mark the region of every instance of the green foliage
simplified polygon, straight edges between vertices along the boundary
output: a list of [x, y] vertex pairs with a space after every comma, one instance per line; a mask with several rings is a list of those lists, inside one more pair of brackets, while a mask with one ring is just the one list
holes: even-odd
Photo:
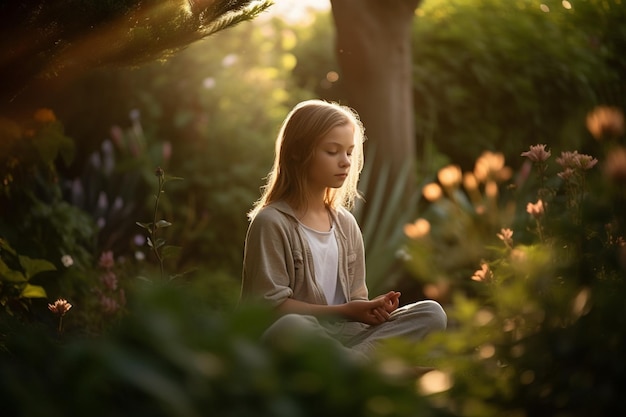
[[29, 312], [30, 306], [30, 299], [35, 298], [43, 298], [47, 297], [45, 289], [38, 285], [33, 285], [29, 282], [32, 277], [42, 272], [51, 271], [56, 269], [54, 265], [47, 261], [42, 259], [33, 259], [26, 256], [20, 255], [4, 240], [0, 238], [0, 304], [4, 309], [6, 313], [12, 315], [17, 313], [21, 315]]
[[47, 259], [59, 267], [62, 255], [70, 254], [81, 264], [91, 261], [88, 246], [93, 235], [93, 227], [88, 218], [79, 210], [62, 200], [56, 163], [61, 161], [68, 164], [74, 155], [74, 142], [63, 133], [64, 129], [51, 110], [41, 109], [35, 112], [34, 118], [19, 122], [5, 119], [1, 122], [0, 139], [3, 147], [0, 159], [0, 176], [2, 180], [2, 190], [0, 194], [0, 236], [10, 242], [17, 252], [35, 258]]
[[55, 162], [59, 157], [67, 166], [72, 162], [75, 150], [73, 141], [64, 134], [63, 125], [56, 118], [53, 112], [48, 109], [38, 109], [31, 118], [16, 121], [5, 117], [0, 118], [0, 175], [2, 190], [0, 196], [4, 199], [10, 199], [15, 194], [25, 193], [22, 189], [32, 187], [37, 176], [54, 179], [55, 173]]
[[[626, 382], [626, 373], [620, 353], [625, 347], [623, 290], [626, 283], [626, 218], [622, 207], [626, 197], [622, 172], [625, 163], [623, 145], [624, 134], [623, 117], [613, 113], [622, 123], [604, 118], [605, 126], [596, 131], [607, 133], [595, 147], [597, 158], [571, 151], [556, 152], [539, 144], [522, 153], [527, 159], [514, 177], [501, 158], [478, 159], [473, 173], [452, 176], [439, 172], [440, 193], [424, 192], [433, 198], [412, 230], [409, 267], [428, 288], [425, 292], [448, 303], [449, 331], [434, 344], [412, 350], [437, 348], [438, 356], [433, 363], [450, 382], [433, 396], [433, 404], [443, 404], [452, 414], [465, 416], [542, 415], [580, 416], [621, 414], [626, 409], [618, 394]], [[450, 240], [448, 232], [455, 232], [455, 239]], [[416, 227], [427, 223], [431, 228]], [[463, 254], [461, 261], [453, 254]]]
[[157, 233], [162, 229], [172, 226], [172, 223], [163, 219], [157, 220], [159, 209], [159, 204], [161, 197], [165, 192], [165, 184], [170, 181], [177, 180], [181, 180], [182, 178], [166, 176], [164, 170], [159, 166], [155, 172], [158, 182], [157, 192], [154, 197], [155, 198], [153, 216], [152, 222], [148, 223], [136, 222], [136, 224], [145, 230], [147, 234], [147, 244], [156, 258], [159, 264], [161, 279], [165, 279], [164, 264], [165, 259], [174, 256], [180, 252], [180, 248], [166, 244], [166, 240]]
[[[63, 200], [57, 167], [70, 162], [74, 152], [74, 143], [64, 132], [63, 126], [56, 118], [53, 112], [47, 109], [39, 109], [32, 119], [16, 121], [4, 119], [1, 124], [0, 142], [3, 146], [0, 162], [2, 183], [0, 198], [0, 278], [0, 298], [3, 309], [0, 313], [0, 319], [4, 320], [12, 316], [15, 320], [36, 323], [43, 320], [47, 313], [46, 300], [61, 295], [79, 300], [91, 291], [86, 279], [85, 268], [90, 268], [93, 257], [91, 252], [95, 226], [90, 217], [78, 208]], [[4, 334], [0, 340], [0, 346], [4, 346], [4, 339], [14, 335]]]
[[[306, 96], [304, 92], [289, 86], [288, 75], [294, 64], [292, 50], [298, 42], [298, 33], [276, 19], [262, 25], [242, 25], [214, 36], [211, 42], [197, 44], [163, 62], [152, 63], [133, 70], [99, 71], [86, 76], [76, 88], [105, 82], [107, 91], [124, 89], [125, 94], [116, 95], [109, 113], [102, 116], [115, 124], [110, 133], [110, 140], [101, 145], [89, 143], [93, 134], [84, 138], [83, 149], [102, 148], [95, 153], [100, 164], [89, 164], [77, 178], [84, 192], [82, 208], [105, 221], [98, 239], [103, 250], [115, 249], [116, 254], [131, 253], [138, 248], [132, 244], [134, 224], [122, 221], [130, 217], [141, 219], [150, 218], [154, 201], [148, 192], [154, 179], [151, 174], [156, 164], [186, 180], [168, 185], [168, 192], [160, 201], [163, 217], [178, 219], [166, 232], [177, 237], [177, 244], [182, 248], [177, 269], [184, 270], [206, 264], [235, 271], [241, 267], [241, 250], [247, 226], [246, 213], [258, 197], [261, 184], [271, 165], [274, 141], [280, 122], [292, 104]], [[104, 214], [98, 208], [98, 192], [88, 191], [95, 188], [104, 191], [109, 202]], [[130, 127], [120, 123], [118, 114], [120, 107], [131, 113]], [[123, 208], [115, 214], [112, 201], [123, 201]], [[84, 131], [80, 120], [72, 120], [72, 128]], [[111, 173], [106, 170], [107, 160], [111, 160]], [[67, 95], [74, 98], [78, 92], [67, 91]]]
[[334, 52], [335, 48], [334, 27], [331, 13], [323, 13], [319, 12], [313, 22], [305, 29], [298, 30], [299, 40], [293, 52], [297, 60], [297, 64], [290, 75], [290, 81], [299, 88], [312, 92], [317, 97], [324, 99], [345, 103], [346, 99], [341, 87], [341, 71]]
[[250, 307], [229, 311], [217, 311], [200, 300], [188, 287], [170, 285], [144, 287], [132, 294], [131, 314], [103, 336], [90, 339], [66, 339], [60, 344], [37, 329], [25, 330], [7, 346], [7, 351], [1, 354], [0, 394], [5, 412], [35, 417], [65, 414], [103, 416], [117, 415], [194, 416], [223, 414], [233, 416], [374, 416], [378, 415], [403, 416], [431, 415], [422, 398], [415, 395], [412, 379], [390, 371], [392, 364], [368, 367], [345, 361], [343, 354], [319, 338], [285, 339], [281, 345], [271, 348], [260, 343], [258, 338], [271, 320], [270, 312]]
[[[603, 2], [567, 2], [572, 8], [565, 8], [560, 1], [543, 1], [529, 0], [510, 2], [489, 0], [444, 2], [431, 0], [423, 3], [419, 10], [414, 29], [414, 82], [416, 94], [416, 121], [420, 143], [434, 143], [437, 149], [466, 169], [484, 150], [499, 150], [510, 161], [519, 148], [539, 142], [558, 147], [572, 146], [578, 148], [588, 137], [581, 128], [581, 116], [602, 100], [609, 88], [614, 88], [616, 79], [622, 79], [619, 63], [609, 63], [605, 56], [618, 54], [620, 45], [613, 34], [612, 43], [604, 41], [603, 33], [610, 34], [624, 17], [625, 8], [619, 1]], [[597, 24], [600, 17], [614, 23], [605, 25]]]
[[[366, 256], [367, 284], [371, 294], [377, 294], [396, 288], [404, 272], [398, 255], [405, 241], [405, 236], [402, 229], [397, 225], [407, 223], [414, 217], [414, 213], [406, 209], [404, 202], [408, 201], [411, 206], [416, 206], [418, 199], [418, 194], [406, 200], [402, 198], [406, 188], [406, 181], [411, 181], [412, 177], [408, 171], [408, 163], [401, 171], [400, 180], [395, 183], [393, 189], [389, 194], [389, 198], [385, 199], [389, 167], [384, 168], [380, 175], [375, 179], [374, 194], [366, 201], [369, 205], [367, 215], [363, 214], [365, 201], [359, 200], [354, 210], [354, 215], [362, 230]], [[360, 189], [368, 189], [368, 183], [374, 180], [368, 173], [372, 172], [370, 168], [373, 160], [373, 153], [382, 151], [374, 147], [370, 147], [370, 158], [365, 161], [364, 173], [361, 178], [359, 184]]]

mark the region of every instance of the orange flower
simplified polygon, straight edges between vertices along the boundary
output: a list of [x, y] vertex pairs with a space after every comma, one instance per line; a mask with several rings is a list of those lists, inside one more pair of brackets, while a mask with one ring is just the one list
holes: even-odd
[[493, 276], [493, 274], [489, 267], [490, 266], [486, 263], [482, 263], [481, 265], [481, 269], [475, 271], [471, 279], [478, 282], [482, 282], [491, 279]]
[[614, 149], [609, 153], [607, 154], [605, 163], [604, 170], [605, 175], [615, 182], [622, 183], [626, 182], [626, 148], [620, 147], [615, 149]]
[[418, 239], [427, 235], [430, 231], [430, 223], [426, 219], [420, 218], [415, 221], [416, 222], [405, 224], [404, 227], [404, 231], [405, 235], [411, 239]]
[[42, 123], [48, 123], [56, 121], [56, 117], [54, 113], [51, 109], [44, 108], [40, 108], [35, 112], [34, 117], [35, 121]]
[[505, 165], [505, 159], [503, 153], [496, 153], [488, 151], [484, 151], [481, 155], [475, 162], [474, 175], [479, 182], [486, 182], [489, 178], [498, 182], [506, 181], [512, 177], [512, 169]]
[[625, 128], [624, 115], [620, 109], [616, 107], [603, 106], [599, 106], [587, 115], [586, 123], [589, 131], [595, 139], [599, 140], [606, 138], [618, 137], [624, 134]]
[[422, 190], [423, 195], [428, 201], [432, 202], [436, 201], [441, 198], [442, 194], [442, 190], [440, 186], [436, 183], [430, 183], [426, 185], [425, 185]]

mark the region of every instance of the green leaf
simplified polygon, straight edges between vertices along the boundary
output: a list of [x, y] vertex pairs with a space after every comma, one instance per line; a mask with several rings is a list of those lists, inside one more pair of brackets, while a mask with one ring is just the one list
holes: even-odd
[[159, 228], [163, 228], [168, 227], [172, 225], [173, 224], [165, 220], [160, 220], [156, 223], [156, 227]]
[[165, 245], [165, 240], [161, 238], [158, 238], [154, 243], [156, 249], [160, 248]]
[[182, 247], [178, 246], [177, 246], [168, 245], [163, 247], [162, 252], [162, 259], [177, 257], [179, 256], [182, 250]]
[[136, 222], [136, 223], [138, 226], [150, 231], [152, 223], [148, 223]]
[[4, 261], [0, 257], [0, 281], [15, 283], [20, 283], [27, 282], [27, 278], [19, 271], [14, 270], [8, 267]]
[[29, 279], [34, 276], [42, 272], [53, 271], [57, 268], [50, 262], [46, 260], [42, 259], [33, 259], [26, 256], [19, 256], [20, 263], [24, 269], [27, 279]]
[[36, 285], [26, 284], [20, 295], [23, 298], [46, 298], [47, 296], [45, 289], [43, 287]]

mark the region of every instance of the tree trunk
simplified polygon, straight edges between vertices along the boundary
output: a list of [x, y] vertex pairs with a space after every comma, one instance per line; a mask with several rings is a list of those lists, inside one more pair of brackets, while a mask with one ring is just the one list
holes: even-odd
[[[413, 91], [412, 86], [412, 66], [411, 29], [415, 11], [421, 0], [331, 0], [332, 10], [335, 23], [338, 60], [342, 73], [341, 81], [347, 95], [348, 105], [354, 108], [360, 115], [366, 130], [366, 159], [373, 159], [370, 171], [363, 174], [370, 179], [364, 192], [366, 198], [374, 195], [374, 189], [381, 186], [384, 170], [390, 170], [385, 186], [387, 198], [397, 183], [406, 183], [404, 204], [415, 193], [417, 186], [414, 178], [416, 161]], [[404, 206], [405, 211], [413, 208]]]

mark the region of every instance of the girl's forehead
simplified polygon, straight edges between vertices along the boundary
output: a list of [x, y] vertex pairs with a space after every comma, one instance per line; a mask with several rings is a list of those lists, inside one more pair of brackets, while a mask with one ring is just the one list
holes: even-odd
[[350, 124], [343, 124], [345, 125], [340, 125], [333, 128], [325, 135], [320, 139], [320, 144], [335, 144], [347, 147], [354, 146], [354, 127]]

